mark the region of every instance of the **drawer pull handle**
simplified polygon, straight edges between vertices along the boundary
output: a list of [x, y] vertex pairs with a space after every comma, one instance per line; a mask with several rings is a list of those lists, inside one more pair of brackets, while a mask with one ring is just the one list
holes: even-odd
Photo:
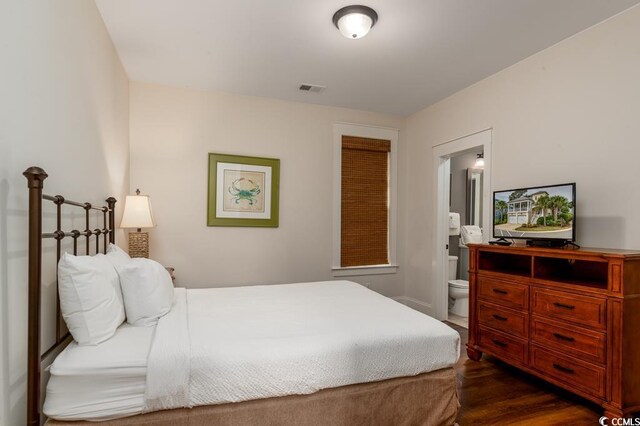
[[569, 305], [557, 302], [554, 302], [554, 305], [558, 307], [570, 310], [576, 309], [574, 305]]
[[553, 362], [553, 367], [558, 370], [563, 372], [573, 374], [574, 372], [574, 370], [570, 368], [554, 363]]
[[507, 318], [499, 315], [497, 314], [493, 314], [493, 318], [497, 319], [495, 320], [503, 321], [507, 321]]
[[558, 333], [552, 333], [554, 334], [552, 335], [558, 339], [570, 342], [574, 342], [575, 340], [575, 338], [568, 336], [563, 335]]
[[493, 343], [500, 347], [507, 347], [507, 343], [503, 342], [499, 340], [493, 339]]
[[503, 295], [507, 295], [509, 293], [506, 291], [501, 289], [495, 289], [497, 288], [492, 289], [494, 293], [495, 293]]

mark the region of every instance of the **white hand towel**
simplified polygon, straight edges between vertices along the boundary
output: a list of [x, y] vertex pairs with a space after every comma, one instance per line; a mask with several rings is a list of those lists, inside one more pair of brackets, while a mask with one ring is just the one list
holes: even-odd
[[480, 227], [472, 225], [461, 226], [461, 241], [464, 246], [470, 243], [477, 244], [482, 243], [482, 231]]

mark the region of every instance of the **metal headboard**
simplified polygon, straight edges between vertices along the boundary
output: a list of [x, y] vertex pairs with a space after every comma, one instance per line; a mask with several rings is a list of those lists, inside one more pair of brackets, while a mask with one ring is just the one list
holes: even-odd
[[[91, 246], [90, 241], [94, 235], [96, 252], [100, 252], [100, 240], [103, 235], [103, 250], [105, 254], [109, 243], [115, 243], [115, 209], [116, 199], [112, 197], [106, 199], [107, 206], [95, 207], [88, 203], [82, 203], [69, 200], [60, 195], [50, 196], [43, 193], [44, 181], [49, 175], [39, 167], [30, 167], [22, 174], [27, 178], [29, 191], [28, 294], [28, 390], [27, 413], [28, 425], [39, 426], [41, 413], [40, 394], [41, 362], [50, 354], [66, 342], [70, 336], [69, 331], [62, 336], [60, 304], [59, 297], [56, 297], [56, 338], [54, 344], [42, 354], [40, 334], [41, 327], [42, 259], [42, 239], [56, 239], [56, 269], [61, 256], [62, 239], [73, 238], [73, 254], [78, 255], [78, 238], [85, 237], [85, 254], [89, 255]], [[67, 232], [62, 230], [62, 205], [85, 209], [85, 229], [81, 231], [76, 229]], [[56, 229], [52, 232], [42, 233], [42, 200], [52, 201], [56, 206]], [[103, 215], [103, 228], [90, 229], [90, 211], [101, 211]], [[56, 295], [57, 293], [57, 276], [56, 278]]]

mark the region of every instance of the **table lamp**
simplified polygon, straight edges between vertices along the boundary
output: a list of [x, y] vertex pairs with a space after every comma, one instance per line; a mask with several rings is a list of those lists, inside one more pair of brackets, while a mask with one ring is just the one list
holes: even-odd
[[138, 188], [135, 195], [126, 196], [125, 205], [122, 220], [120, 226], [122, 228], [136, 228], [137, 232], [129, 232], [128, 237], [129, 257], [138, 257], [149, 258], [149, 236], [148, 232], [142, 232], [142, 228], [150, 228], [155, 227], [149, 195], [141, 195]]

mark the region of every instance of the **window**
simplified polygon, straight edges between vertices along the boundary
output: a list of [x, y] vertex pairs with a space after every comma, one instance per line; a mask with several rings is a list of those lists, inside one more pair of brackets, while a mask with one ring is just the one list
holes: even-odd
[[388, 168], [390, 148], [390, 141], [386, 140], [357, 137], [342, 135], [341, 209], [341, 267], [364, 266], [388, 264], [388, 203], [389, 189]]
[[334, 220], [336, 225], [334, 231], [334, 275], [358, 275], [386, 273], [394, 273], [397, 268], [395, 264], [395, 177], [397, 130], [374, 128], [352, 125], [336, 125], [334, 134], [336, 163]]

